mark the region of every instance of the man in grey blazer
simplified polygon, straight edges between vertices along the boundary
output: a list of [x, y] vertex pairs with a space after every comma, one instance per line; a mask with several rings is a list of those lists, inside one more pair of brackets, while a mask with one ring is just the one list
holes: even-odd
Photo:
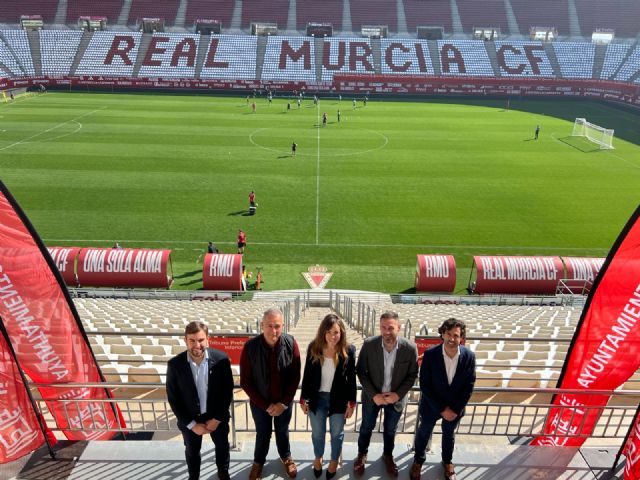
[[393, 458], [394, 440], [397, 427], [407, 400], [407, 394], [414, 384], [418, 373], [418, 357], [416, 345], [407, 339], [399, 338], [400, 326], [398, 314], [394, 312], [384, 312], [380, 318], [380, 335], [366, 339], [360, 351], [357, 363], [357, 372], [362, 388], [362, 404], [361, 423], [358, 441], [358, 455], [354, 463], [354, 473], [361, 476], [364, 472], [369, 444], [380, 410], [384, 410], [383, 435], [383, 459], [387, 473], [394, 478], [398, 475], [398, 469]]

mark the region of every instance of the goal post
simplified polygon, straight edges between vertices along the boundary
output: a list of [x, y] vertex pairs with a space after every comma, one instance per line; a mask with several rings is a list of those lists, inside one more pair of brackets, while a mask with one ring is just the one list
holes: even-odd
[[614, 129], [607, 129], [589, 122], [584, 118], [576, 118], [574, 124], [572, 136], [580, 136], [585, 137], [590, 141], [597, 144], [602, 149], [613, 149], [612, 141], [614, 133]]

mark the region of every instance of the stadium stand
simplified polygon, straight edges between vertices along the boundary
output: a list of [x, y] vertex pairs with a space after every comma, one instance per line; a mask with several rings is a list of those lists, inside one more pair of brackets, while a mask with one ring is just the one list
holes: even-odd
[[40, 32], [40, 44], [42, 64], [42, 75], [61, 76], [68, 75], [75, 57], [83, 33], [79, 31], [49, 30], [44, 30]]
[[[305, 37], [269, 36], [266, 48], [262, 71], [262, 80], [278, 80], [309, 81], [314, 82], [316, 79], [315, 54], [314, 38]], [[291, 55], [284, 56], [284, 51], [291, 52]], [[287, 48], [282, 47], [287, 44]]]
[[[131, 76], [132, 76], [142, 34], [138, 32], [129, 32], [125, 35], [120, 35], [116, 32], [102, 32], [94, 32], [86, 51], [75, 73], [79, 75]], [[108, 55], [115, 41], [119, 51], [126, 53]], [[118, 42], [119, 38], [126, 38], [126, 41]], [[133, 39], [132, 44], [128, 42], [129, 37]]]
[[202, 48], [206, 48], [206, 46], [199, 46], [201, 39], [200, 35], [173, 34], [165, 33], [157, 33], [153, 35], [152, 43], [156, 51], [150, 56], [152, 50], [148, 49], [145, 55], [145, 60], [142, 64], [139, 71], [139, 76], [150, 77], [194, 78], [196, 65], [197, 52]]
[[[640, 64], [640, 46], [636, 45], [634, 49], [630, 52], [626, 59], [624, 63], [619, 69], [615, 76], [615, 80], [622, 81], [630, 81], [632, 77], [638, 73]], [[639, 81], [636, 79], [636, 83]]]
[[[101, 0], [99, 3], [92, 0], [72, 0], [67, 3], [67, 19], [66, 21], [68, 25], [77, 25], [79, 16], [102, 16], [107, 17], [107, 25], [116, 25], [124, 3], [123, 0]], [[51, 3], [58, 3], [56, 2], [48, 2]]]
[[167, 26], [173, 26], [175, 22], [177, 12], [180, 1], [178, 0], [165, 1], [159, 2], [155, 0], [133, 0], [130, 10], [127, 25], [135, 25], [139, 23], [142, 18], [146, 17], [159, 18], [164, 19]]
[[35, 75], [35, 71], [31, 54], [29, 43], [27, 36], [27, 32], [23, 30], [6, 30], [2, 32], [2, 36], [9, 50], [12, 51], [25, 76], [31, 76]]
[[438, 40], [438, 47], [441, 54], [441, 61], [448, 59], [448, 68], [443, 64], [442, 75], [494, 76], [494, 72], [485, 46], [485, 42], [478, 40], [460, 40], [454, 41], [442, 40]]
[[248, 30], [254, 22], [276, 23], [280, 31], [286, 30], [288, 17], [289, 5], [289, 0], [274, 0], [269, 2], [265, 2], [261, 0], [243, 0], [242, 5], [242, 16], [241, 27]]
[[342, 10], [343, 2], [336, 0], [329, 0], [321, 2], [314, 0], [297, 0], [296, 4], [297, 22], [297, 30], [303, 32], [308, 23], [332, 23], [334, 30], [341, 30], [342, 26]]
[[529, 0], [511, 0], [510, 2], [518, 24], [521, 33], [527, 35], [530, 27], [555, 27], [560, 35], [570, 35], [568, 0], [540, 0], [533, 2]]
[[585, 42], [554, 42], [553, 45], [556, 56], [560, 65], [562, 77], [567, 78], [592, 78], [592, 73], [594, 60], [595, 48], [593, 44]]
[[350, 0], [352, 27], [354, 33], [360, 33], [362, 25], [381, 25], [388, 26], [390, 32], [398, 32], [397, 23], [398, 25], [396, 6], [396, 2], [390, 2], [386, 0]]
[[28, 75], [22, 67], [11, 50], [8, 43], [2, 39], [12, 34], [10, 30], [5, 30], [0, 32], [0, 64], [6, 68], [8, 72], [10, 72], [12, 76], [19, 77]]
[[489, 27], [494, 28], [499, 28], [503, 34], [508, 32], [508, 23], [503, 0], [491, 0], [480, 3], [475, 0], [457, 0], [456, 2], [460, 16], [463, 28], [465, 32], [472, 32], [474, 27], [478, 27], [485, 28]]
[[185, 28], [191, 28], [197, 19], [214, 19], [220, 21], [223, 28], [230, 28], [233, 12], [234, 3], [230, 1], [218, 0], [188, 0], [185, 22]]
[[[524, 76], [529, 76], [554, 77], [553, 68], [547, 55], [541, 43], [533, 41], [495, 41], [495, 46], [498, 56], [498, 60], [501, 76], [515, 77]], [[538, 71], [534, 71], [534, 67], [527, 57], [527, 49], [534, 56], [542, 60], [536, 64]], [[503, 58], [504, 65], [500, 64]]]
[[631, 46], [627, 44], [608, 44], [606, 50], [605, 57], [600, 77], [602, 79], [611, 79], [623, 62], [629, 51]]
[[331, 38], [324, 41], [322, 73], [322, 81], [332, 81], [335, 73], [365, 74], [374, 72], [372, 51], [369, 39], [363, 38]]
[[580, 0], [575, 3], [583, 36], [588, 37], [597, 28], [606, 28], [615, 30], [616, 37], [623, 38], [635, 38], [640, 32], [640, 26], [637, 20], [640, 16], [640, 3], [630, 0], [609, 0], [605, 2], [598, 0]]
[[[381, 71], [382, 75], [399, 74], [414, 75], [425, 74], [434, 75], [434, 70], [429, 53], [428, 41], [412, 41], [401, 39], [381, 39]], [[418, 59], [419, 55], [424, 61], [424, 67], [425, 71], [422, 71], [420, 63]], [[418, 48], [421, 50], [419, 53]]]
[[[212, 36], [206, 58], [210, 60], [209, 62], [205, 61], [200, 73], [200, 78], [206, 79], [216, 78], [233, 80], [238, 79], [252, 79], [256, 78], [256, 59], [257, 37], [253, 36], [231, 35], [217, 35]], [[215, 54], [212, 58], [212, 48], [216, 48]]]
[[449, 34], [453, 31], [450, 3], [448, 0], [435, 0], [426, 2], [423, 0], [403, 0], [407, 22], [408, 31], [414, 35], [418, 26], [439, 26], [444, 28], [445, 33]]

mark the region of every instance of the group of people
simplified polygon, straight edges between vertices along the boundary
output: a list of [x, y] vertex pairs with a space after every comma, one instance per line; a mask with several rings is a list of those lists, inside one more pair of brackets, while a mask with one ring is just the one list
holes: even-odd
[[[308, 345], [299, 403], [303, 413], [309, 416], [314, 457], [312, 469], [315, 477], [320, 478], [324, 467], [325, 439], [328, 419], [330, 438], [330, 459], [326, 468], [326, 479], [335, 477], [340, 464], [346, 420], [354, 414], [357, 394], [356, 375], [362, 387], [358, 453], [353, 465], [355, 475], [364, 474], [370, 441], [379, 415], [383, 410], [383, 461], [387, 473], [394, 478], [399, 474], [393, 455], [396, 431], [410, 391], [419, 375], [421, 395], [414, 459], [409, 474], [411, 480], [419, 480], [428, 442], [436, 422], [442, 420], [442, 461], [446, 480], [456, 480], [452, 459], [456, 427], [472, 394], [475, 381], [475, 355], [461, 344], [466, 334], [464, 322], [450, 317], [438, 328], [443, 343], [425, 351], [420, 368], [416, 344], [400, 336], [400, 322], [396, 312], [384, 312], [380, 318], [380, 335], [366, 339], [356, 360], [355, 347], [347, 342], [344, 322], [336, 314], [329, 314], [321, 321], [314, 340]], [[183, 436], [190, 480], [199, 479], [202, 436], [210, 434], [215, 446], [218, 477], [222, 480], [229, 479], [229, 411], [233, 395], [233, 383], [229, 359], [225, 353], [208, 347], [208, 328], [203, 322], [192, 322], [185, 329], [186, 350], [169, 361], [167, 375], [167, 396]], [[284, 316], [278, 308], [271, 308], [263, 313], [260, 334], [244, 344], [240, 364], [240, 385], [249, 398], [251, 411], [255, 426], [255, 442], [253, 463], [248, 476], [249, 480], [260, 480], [274, 430], [278, 455], [288, 477], [296, 478], [297, 466], [291, 454], [289, 428], [296, 393], [301, 376], [301, 359], [299, 347], [294, 337], [284, 331]]]

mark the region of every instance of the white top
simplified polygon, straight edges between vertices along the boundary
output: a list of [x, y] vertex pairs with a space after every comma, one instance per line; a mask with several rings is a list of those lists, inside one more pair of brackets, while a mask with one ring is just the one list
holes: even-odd
[[[205, 348], [204, 353], [204, 357], [200, 364], [195, 363], [190, 354], [191, 353], [187, 353], [187, 357], [191, 370], [198, 394], [200, 406], [200, 413], [202, 414], [206, 413], [207, 404], [208, 382], [208, 352]], [[197, 422], [193, 420], [186, 426], [190, 430]]]
[[382, 344], [384, 361], [384, 382], [382, 388], [382, 393], [391, 392], [391, 387], [392, 375], [397, 353], [398, 348], [398, 344], [397, 340], [394, 347], [391, 352], [387, 351], [384, 344], [384, 340], [382, 340]]
[[321, 373], [321, 381], [319, 391], [322, 392], [330, 392], [334, 377], [336, 369], [333, 358], [331, 357], [324, 357]]
[[452, 358], [447, 354], [443, 344], [442, 350], [446, 372], [449, 386], [451, 384], [456, 372], [460, 353], [459, 346], [456, 353], [454, 357]]

